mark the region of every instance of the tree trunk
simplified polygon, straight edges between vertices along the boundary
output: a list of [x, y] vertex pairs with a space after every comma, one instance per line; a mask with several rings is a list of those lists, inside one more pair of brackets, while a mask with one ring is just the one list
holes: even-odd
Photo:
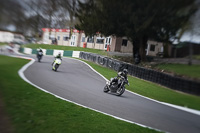
[[143, 36], [134, 38], [132, 39], [133, 47], [133, 53], [134, 63], [136, 64], [138, 64], [142, 61], [140, 60], [145, 61], [146, 59], [146, 53], [145, 49], [147, 45], [147, 43], [148, 37], [144, 35]]
[[145, 50], [147, 46], [147, 40], [148, 40], [147, 36], [143, 35], [145, 36], [143, 36], [139, 39], [141, 40], [140, 43], [140, 51], [141, 59], [142, 61], [146, 61], [146, 50]]
[[133, 56], [134, 62], [135, 64], [139, 64], [141, 60], [139, 52], [139, 39], [138, 38], [134, 38], [132, 39], [133, 49]]

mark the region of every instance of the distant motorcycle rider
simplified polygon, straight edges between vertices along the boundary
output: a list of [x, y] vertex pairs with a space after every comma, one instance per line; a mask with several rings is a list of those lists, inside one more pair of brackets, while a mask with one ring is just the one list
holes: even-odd
[[[59, 52], [58, 55], [55, 56], [55, 59], [57, 58], [62, 60], [61, 52]], [[54, 60], [52, 64], [53, 65], [55, 61], [56, 60]]]
[[40, 47], [37, 51], [37, 56], [39, 63], [41, 59], [42, 59], [43, 53], [42, 49]]
[[61, 52], [59, 52], [57, 56], [54, 57], [57, 58], [58, 58], [62, 59], [61, 54]]
[[37, 56], [41, 55], [40, 54], [40, 52], [41, 52], [43, 56], [43, 52], [41, 48], [40, 47], [37, 51]]

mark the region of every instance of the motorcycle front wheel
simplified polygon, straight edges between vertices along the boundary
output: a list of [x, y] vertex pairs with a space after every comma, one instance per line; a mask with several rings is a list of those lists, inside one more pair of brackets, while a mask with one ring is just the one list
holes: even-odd
[[121, 96], [125, 91], [125, 87], [123, 87], [119, 88], [116, 92], [116, 95], [119, 96]]
[[105, 86], [103, 91], [104, 91], [106, 94], [109, 90], [107, 85]]

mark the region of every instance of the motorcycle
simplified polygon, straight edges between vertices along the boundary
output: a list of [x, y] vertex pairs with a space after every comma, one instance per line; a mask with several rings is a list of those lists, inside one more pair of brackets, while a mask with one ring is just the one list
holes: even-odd
[[61, 60], [63, 59], [57, 58], [56, 58], [53, 64], [53, 66], [52, 70], [57, 71], [57, 70], [59, 66], [59, 64], [60, 66], [62, 61]]
[[105, 86], [103, 91], [106, 93], [108, 93], [110, 90], [110, 92], [116, 94], [114, 95], [121, 96], [125, 91], [125, 85], [126, 83], [129, 87], [129, 83], [127, 78], [126, 80], [123, 76], [121, 76], [115, 81], [114, 82], [112, 77], [111, 80], [106, 81], [106, 86]]
[[42, 58], [43, 54], [42, 52], [38, 52], [37, 56], [38, 60], [38, 62], [40, 62]]

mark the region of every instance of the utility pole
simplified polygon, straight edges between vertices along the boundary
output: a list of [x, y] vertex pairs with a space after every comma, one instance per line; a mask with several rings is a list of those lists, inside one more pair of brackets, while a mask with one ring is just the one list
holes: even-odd
[[193, 30], [192, 28], [191, 35], [191, 39], [189, 43], [189, 56], [188, 65], [192, 65], [192, 61], [193, 51], [193, 46], [192, 42], [193, 36]]
[[193, 45], [191, 41], [189, 44], [189, 58], [188, 65], [192, 65], [192, 61], [193, 49]]
[[72, 3], [71, 11], [70, 16], [70, 22], [71, 20], [70, 29], [70, 33], [69, 38], [70, 40], [73, 32], [74, 26], [74, 20], [75, 12], [76, 0], [73, 0]]

